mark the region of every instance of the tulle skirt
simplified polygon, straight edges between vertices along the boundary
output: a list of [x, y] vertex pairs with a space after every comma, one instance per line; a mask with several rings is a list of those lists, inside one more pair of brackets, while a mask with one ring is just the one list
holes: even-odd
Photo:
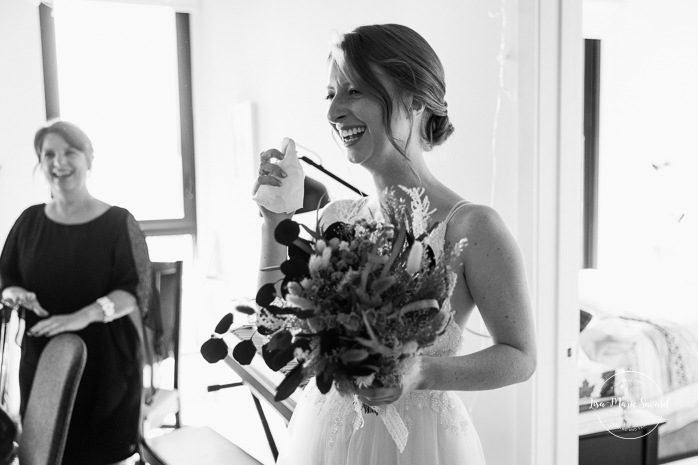
[[372, 413], [364, 413], [353, 396], [341, 395], [333, 388], [328, 394], [322, 396], [312, 380], [304, 391], [289, 425], [289, 438], [277, 461], [277, 465], [484, 465], [485, 461], [479, 438], [463, 403], [454, 393], [441, 391], [414, 391], [404, 395], [394, 405], [408, 431], [408, 436], [405, 449], [401, 452], [382, 418]]

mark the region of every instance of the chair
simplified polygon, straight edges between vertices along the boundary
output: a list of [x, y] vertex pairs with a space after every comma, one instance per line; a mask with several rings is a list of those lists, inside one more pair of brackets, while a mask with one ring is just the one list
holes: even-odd
[[[145, 386], [140, 447], [141, 462], [145, 461], [151, 465], [223, 465], [262, 465], [258, 461], [209, 427], [182, 427], [179, 414], [180, 408], [180, 399], [178, 389], [179, 363], [179, 347], [182, 277], [182, 261], [176, 262], [152, 262], [152, 295], [147, 312], [143, 313], [140, 330], [144, 347], [146, 381]], [[166, 371], [159, 368], [162, 362], [170, 357], [174, 358], [173, 378], [170, 383], [164, 383], [163, 376]], [[148, 432], [153, 428], [168, 427], [172, 427], [174, 431], [150, 438]], [[166, 418], [175, 414], [174, 424], [165, 424]]]
[[19, 462], [23, 465], [60, 465], [62, 458], [75, 399], [87, 358], [87, 349], [81, 338], [73, 334], [60, 334], [51, 339], [43, 351], [38, 363], [35, 377], [28, 400], [23, 423], [23, 430], [19, 443]]
[[[179, 338], [181, 306], [182, 271], [182, 261], [175, 262], [152, 262], [152, 293], [147, 312], [142, 314], [141, 333], [144, 345], [145, 375], [143, 417], [145, 429], [163, 427], [168, 416], [174, 414], [174, 424], [168, 426], [176, 428], [180, 427], [180, 401], [178, 388], [179, 370]], [[173, 358], [173, 372], [169, 382], [165, 382], [162, 367], [163, 361]]]

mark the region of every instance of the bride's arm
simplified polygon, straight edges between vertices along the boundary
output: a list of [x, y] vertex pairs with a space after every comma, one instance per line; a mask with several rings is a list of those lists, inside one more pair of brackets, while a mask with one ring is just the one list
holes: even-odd
[[[281, 218], [273, 218], [265, 217], [261, 229], [261, 239], [260, 270], [258, 276], [258, 289], [263, 285], [272, 282], [276, 282], [284, 278], [283, 274], [278, 269], [274, 270], [268, 268], [276, 268], [287, 259], [287, 247], [278, 243], [274, 238], [274, 231], [279, 222], [283, 219], [291, 217], [293, 215], [285, 215]], [[275, 214], [277, 217], [282, 215]]]
[[[275, 213], [259, 205], [263, 220], [261, 230], [261, 241], [260, 270], [258, 274], [258, 288], [265, 284], [278, 281], [283, 278], [283, 274], [278, 270], [267, 270], [278, 266], [287, 259], [287, 247], [280, 244], [274, 239], [274, 232], [277, 225], [282, 221], [293, 217], [293, 213]], [[275, 149], [270, 149], [260, 154], [260, 165], [257, 179], [252, 193], [255, 194], [261, 185], [265, 185], [279, 187], [283, 184], [286, 174], [283, 169], [276, 164], [271, 162], [271, 158], [283, 159], [285, 154]]]
[[[375, 406], [394, 402], [410, 389], [455, 390], [469, 391], [493, 389], [525, 381], [534, 373], [536, 365], [536, 346], [530, 297], [526, 281], [524, 264], [518, 245], [497, 213], [490, 208], [477, 205], [473, 205], [460, 210], [449, 223], [446, 240], [452, 244], [465, 237], [469, 240], [461, 256], [459, 283], [456, 287], [452, 301], [455, 305], [472, 300], [467, 297], [468, 292], [480, 312], [492, 338], [493, 345], [483, 350], [463, 356], [443, 357], [424, 356], [420, 360], [419, 369], [407, 375], [404, 388], [357, 388], [356, 392], [362, 402]], [[461, 312], [471, 310], [460, 308]]]
[[534, 373], [536, 365], [536, 345], [531, 304], [522, 256], [517, 243], [497, 213], [488, 207], [474, 205], [461, 211], [449, 224], [447, 239], [453, 242], [460, 237], [467, 237], [468, 243], [463, 252], [461, 270], [465, 283], [456, 288], [455, 292], [467, 292], [462, 286], [466, 286], [478, 308], [492, 338], [493, 345], [483, 350], [467, 355], [451, 357], [423, 357], [421, 365], [421, 374], [417, 389], [456, 390], [482, 390], [493, 389], [525, 381]]

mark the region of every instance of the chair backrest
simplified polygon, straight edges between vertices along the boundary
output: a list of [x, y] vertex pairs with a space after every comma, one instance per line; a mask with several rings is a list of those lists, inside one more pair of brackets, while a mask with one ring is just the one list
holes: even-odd
[[180, 322], [182, 283], [182, 261], [174, 262], [152, 262], [152, 294], [149, 307], [143, 316], [143, 335], [145, 364], [150, 368], [150, 389], [145, 392], [146, 403], [161, 384], [158, 366], [164, 360], [171, 357], [174, 359], [174, 373], [173, 388], [178, 389], [178, 374]]
[[23, 430], [19, 444], [19, 460], [22, 465], [60, 465], [62, 458], [75, 399], [87, 358], [87, 349], [82, 339], [74, 334], [61, 334], [52, 338], [44, 349], [38, 363], [23, 422]]

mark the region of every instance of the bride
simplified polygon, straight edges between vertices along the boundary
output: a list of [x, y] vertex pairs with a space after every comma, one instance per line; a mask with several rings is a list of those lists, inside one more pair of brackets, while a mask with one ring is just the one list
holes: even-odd
[[[330, 202], [323, 212], [321, 222], [326, 226], [336, 221], [352, 222], [361, 217], [379, 218], [385, 189], [399, 185], [422, 188], [435, 210], [432, 219], [440, 224], [427, 239], [438, 259], [446, 243], [453, 244], [465, 237], [469, 241], [459, 258], [456, 286], [446, 304], [455, 310], [455, 316], [444, 334], [421, 356], [418, 371], [405, 379], [401, 388], [356, 387], [354, 395], [341, 395], [333, 388], [324, 396], [310, 380], [290, 421], [288, 447], [281, 451], [278, 464], [357, 465], [361, 464], [470, 465], [485, 463], [478, 436], [461, 400], [452, 392], [494, 389], [527, 380], [536, 368], [536, 347], [530, 299], [520, 249], [501, 218], [492, 208], [465, 201], [430, 173], [423, 154], [445, 141], [453, 131], [446, 108], [444, 70], [434, 50], [419, 34], [403, 25], [365, 25], [337, 38], [328, 59], [328, 121], [351, 163], [362, 165], [372, 175], [378, 197]], [[489, 348], [466, 355], [457, 355], [463, 327], [477, 306], [494, 342]], [[274, 226], [291, 214], [277, 214], [260, 206], [263, 215], [261, 269], [284, 262], [287, 250], [273, 240]], [[400, 451], [384, 421], [361, 408], [361, 403], [378, 407], [393, 404], [408, 432], [406, 445]], [[263, 152], [255, 192], [261, 185], [282, 186], [287, 173], [271, 159], [283, 160], [283, 153], [273, 149]], [[260, 272], [259, 285], [277, 281], [282, 275], [265, 271]]]

